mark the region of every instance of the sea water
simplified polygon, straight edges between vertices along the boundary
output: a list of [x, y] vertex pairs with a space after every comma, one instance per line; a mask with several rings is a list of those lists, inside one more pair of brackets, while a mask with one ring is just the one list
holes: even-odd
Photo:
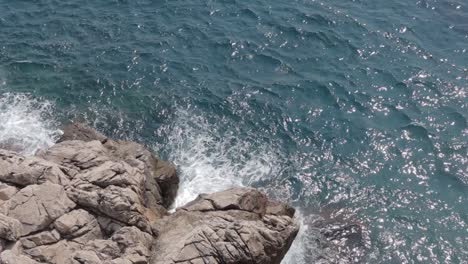
[[468, 259], [468, 109], [468, 4], [464, 1], [447, 0], [341, 1], [336, 0], [254, 1], [160, 1], [140, 0], [0, 1], [0, 144], [13, 146], [27, 155], [52, 145], [60, 135], [60, 128], [72, 120], [86, 122], [113, 138], [141, 141], [160, 155], [176, 164], [181, 178], [181, 187], [174, 206], [182, 205], [199, 194], [241, 185], [259, 188], [273, 198], [294, 204], [303, 227], [283, 263], [467, 263]]

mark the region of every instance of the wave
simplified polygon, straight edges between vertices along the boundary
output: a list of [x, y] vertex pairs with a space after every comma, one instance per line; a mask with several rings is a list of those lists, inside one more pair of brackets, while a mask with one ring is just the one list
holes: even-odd
[[0, 146], [17, 151], [23, 154], [33, 154], [39, 150], [51, 146], [62, 133], [58, 128], [52, 116], [54, 107], [50, 101], [35, 98], [27, 94], [15, 93], [4, 93], [0, 95]]
[[168, 152], [168, 158], [176, 164], [180, 172], [181, 182], [180, 191], [175, 203], [176, 207], [184, 204], [195, 198], [198, 194], [219, 191], [234, 186], [246, 186], [279, 170], [278, 156], [274, 154], [270, 146], [255, 144], [236, 136], [233, 131], [223, 131], [225, 124], [223, 120], [216, 120], [216, 124], [209, 121], [206, 117], [192, 113], [188, 110], [179, 110], [176, 114], [175, 121], [170, 125], [170, 129], [163, 128], [167, 134], [167, 146], [162, 147]]
[[[229, 126], [224, 118], [213, 121], [213, 117], [208, 118], [194, 113], [189, 109], [177, 110], [175, 121], [167, 127], [161, 128], [167, 136], [167, 146], [160, 146], [168, 152], [168, 158], [177, 165], [181, 182], [178, 195], [173, 207], [181, 206], [194, 199], [200, 194], [219, 191], [235, 186], [254, 186], [263, 179], [268, 179], [280, 173], [283, 159], [273, 151], [275, 146], [260, 143], [254, 138], [236, 135], [237, 131], [225, 128]], [[307, 228], [303, 225], [299, 234], [287, 256], [282, 263], [287, 264], [298, 264], [305, 263], [304, 255], [306, 248], [302, 245], [308, 237], [305, 236]]]

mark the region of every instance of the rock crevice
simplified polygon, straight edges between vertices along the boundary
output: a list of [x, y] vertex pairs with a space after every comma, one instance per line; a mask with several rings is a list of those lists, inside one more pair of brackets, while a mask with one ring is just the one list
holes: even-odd
[[171, 214], [168, 209], [176, 197], [179, 181], [174, 164], [156, 158], [144, 145], [133, 142], [113, 140], [82, 124], [76, 123], [64, 128], [64, 134], [57, 144], [32, 156], [24, 156], [12, 151], [0, 149], [0, 263], [9, 264], [23, 263], [76, 264], [80, 263], [101, 264], [164, 264], [179, 263], [188, 264], [209, 263], [232, 264], [255, 263], [265, 264], [280, 263], [300, 228], [294, 218], [294, 209], [285, 204], [269, 200], [266, 195], [252, 188], [234, 188], [221, 192], [201, 195], [193, 201], [179, 208]]

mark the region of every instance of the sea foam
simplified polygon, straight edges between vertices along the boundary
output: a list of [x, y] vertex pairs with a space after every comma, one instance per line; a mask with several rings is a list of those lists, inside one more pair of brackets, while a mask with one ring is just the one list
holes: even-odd
[[[194, 113], [188, 110], [178, 110], [175, 121], [169, 127], [161, 128], [167, 132], [168, 141], [166, 146], [160, 146], [168, 152], [169, 157], [177, 166], [181, 180], [178, 195], [174, 204], [174, 208], [181, 206], [194, 199], [200, 194], [221, 191], [234, 186], [250, 186], [263, 179], [267, 179], [281, 172], [283, 158], [273, 151], [275, 146], [254, 143], [255, 139], [242, 137], [232, 132], [223, 131], [228, 124], [223, 123], [224, 119], [217, 122], [209, 122], [205, 116]], [[282, 262], [284, 264], [304, 264], [304, 246], [306, 226], [302, 226], [301, 230], [290, 251]], [[297, 220], [301, 222], [300, 213]]]
[[23, 154], [33, 154], [39, 150], [53, 145], [56, 140], [60, 135], [61, 131], [57, 129], [53, 117], [53, 104], [49, 101], [35, 98], [28, 94], [8, 93], [3, 93], [0, 97], [0, 146], [6, 147], [20, 152]]

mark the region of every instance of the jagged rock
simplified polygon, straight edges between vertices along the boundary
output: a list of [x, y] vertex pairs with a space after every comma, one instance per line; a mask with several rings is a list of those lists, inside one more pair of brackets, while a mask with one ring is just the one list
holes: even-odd
[[71, 263], [76, 264], [86, 263], [87, 264], [99, 264], [103, 263], [101, 261], [95, 252], [91, 251], [86, 251], [80, 250], [72, 254], [71, 259]]
[[107, 259], [113, 259], [118, 258], [121, 254], [121, 250], [119, 246], [115, 241], [111, 240], [97, 239], [98, 240], [93, 240], [88, 242], [84, 247], [83, 250], [90, 251], [94, 252], [99, 258], [104, 260]]
[[279, 215], [285, 215], [291, 217], [291, 218], [294, 217], [295, 211], [295, 209], [289, 205], [284, 203], [282, 203], [275, 201], [268, 201], [268, 203], [266, 209], [266, 214]]
[[74, 210], [62, 216], [56, 220], [53, 224], [55, 228], [62, 236], [66, 238], [71, 239], [76, 242], [85, 243], [88, 241], [102, 238], [102, 233], [97, 219], [86, 211], [82, 209], [77, 209], [79, 210]]
[[[70, 198], [79, 205], [103, 214], [126, 224], [137, 226], [143, 230], [150, 232], [149, 222], [162, 217], [167, 211], [164, 200], [161, 195], [161, 190], [154, 175], [165, 175], [166, 178], [178, 183], [174, 178], [178, 179], [174, 169], [169, 177], [167, 171], [171, 172], [168, 164], [156, 170], [157, 159], [146, 149], [142, 146], [133, 142], [115, 141], [107, 139], [103, 145], [101, 141], [94, 140], [86, 142], [82, 141], [64, 141], [42, 152], [40, 156], [49, 161], [57, 163], [66, 170], [72, 180], [67, 191]], [[94, 139], [92, 135], [85, 138], [89, 140]]]
[[35, 247], [31, 249], [25, 249], [23, 253], [37, 261], [49, 263], [64, 264], [68, 264], [72, 263], [71, 256], [81, 248], [81, 244], [74, 242], [65, 240], [61, 240], [54, 244]]
[[7, 241], [4, 239], [0, 238], [0, 252], [2, 252], [7, 249], [6, 247]]
[[[137, 228], [133, 227], [124, 227], [119, 230], [112, 235], [111, 240], [116, 243], [116, 244], [120, 250], [119, 257], [111, 259], [113, 260], [109, 263], [147, 263], [150, 255], [153, 238], [150, 234], [141, 231]], [[113, 245], [107, 247], [106, 250], [113, 249]], [[105, 251], [101, 250], [97, 252], [103, 253]], [[114, 250], [110, 251], [115, 254]]]
[[7, 251], [3, 251], [0, 255], [0, 263], [5, 264], [38, 264], [40, 263], [32, 259], [25, 255], [19, 254], [16, 253], [11, 250], [5, 250]]
[[19, 190], [17, 187], [9, 185], [10, 184], [2, 183], [0, 181], [0, 203], [3, 201], [9, 200], [12, 196], [18, 192]]
[[149, 255], [149, 249], [151, 248], [153, 237], [147, 233], [141, 231], [137, 228], [133, 227], [123, 227], [114, 234], [111, 239], [117, 243], [122, 250], [123, 248], [126, 255], [135, 254], [135, 253], [147, 256]]
[[25, 186], [33, 184], [40, 184], [45, 182], [49, 182], [62, 185], [66, 185], [69, 181], [67, 177], [56, 164], [47, 161], [36, 157], [25, 157], [17, 153], [0, 149], [0, 181], [20, 186]]
[[153, 176], [161, 189], [163, 200], [163, 205], [168, 208], [174, 201], [176, 197], [178, 189], [179, 181], [176, 171], [175, 167], [173, 164], [166, 161], [159, 160], [153, 170]]
[[32, 235], [21, 238], [21, 243], [24, 248], [28, 249], [33, 248], [39, 246], [51, 244], [58, 242], [60, 239], [60, 234], [55, 230], [51, 230], [53, 231], [46, 231], [42, 232]]
[[79, 205], [113, 218], [130, 225], [135, 225], [145, 230], [150, 231], [148, 222], [165, 213], [165, 208], [162, 208], [163, 212], [148, 209], [144, 204], [144, 187], [145, 183], [144, 166], [136, 167], [122, 160], [116, 160], [108, 150], [98, 141], [91, 141], [87, 142], [79, 141], [67, 141], [58, 144], [43, 152], [41, 156], [48, 160], [56, 162], [62, 166], [68, 168], [72, 178], [73, 178], [67, 191], [70, 198]]
[[31, 185], [24, 188], [18, 192], [9, 200], [3, 203], [0, 207], [0, 212], [12, 218], [14, 218], [20, 221], [22, 225], [21, 236], [29, 234], [40, 230], [46, 227], [57, 218], [74, 208], [75, 204], [66, 195], [63, 187], [59, 185], [50, 183], [45, 183], [40, 185]]
[[107, 235], [105, 236], [109, 236], [114, 233], [125, 225], [125, 224], [114, 219], [109, 218], [109, 217], [102, 216], [98, 216], [98, 218], [97, 219], [102, 231], [103, 232]]
[[150, 264], [160, 264], [181, 263], [185, 264], [198, 263], [228, 263], [232, 264], [251, 263], [269, 264], [280, 263], [298, 232], [299, 226], [287, 213], [277, 209], [274, 214], [266, 214], [268, 203], [264, 194], [253, 189], [247, 188], [234, 188], [223, 192], [201, 195], [194, 201], [188, 204], [166, 219], [159, 227], [159, 237], [156, 241], [154, 252]]
[[167, 208], [173, 203], [177, 194], [179, 179], [176, 173], [175, 166], [168, 162], [157, 159], [150, 151], [140, 144], [134, 142], [124, 141], [116, 141], [112, 140], [81, 123], [74, 123], [64, 128], [64, 133], [58, 142], [77, 140], [86, 142], [95, 141], [99, 141], [108, 149], [112, 156], [116, 159], [125, 161], [133, 166], [140, 166], [140, 162], [145, 171], [146, 179], [145, 186], [147, 190], [145, 194], [145, 198], [149, 203], [147, 207], [155, 206], [157, 209], [161, 209], [158, 203]]
[[12, 218], [0, 213], [0, 238], [5, 239], [11, 241], [15, 241], [19, 238], [22, 233], [22, 227], [21, 222], [20, 222], [16, 219]]
[[210, 194], [201, 194], [193, 201], [182, 207], [181, 209], [189, 211], [213, 211], [234, 210], [232, 209], [247, 211], [260, 214], [265, 214], [268, 200], [264, 194], [254, 189], [248, 188], [234, 188], [221, 192]]
[[90, 141], [97, 140], [104, 143], [107, 138], [107, 137], [98, 132], [82, 123], [72, 123], [64, 128], [63, 131], [64, 132], [61, 137], [58, 141], [57, 143], [64, 142], [62, 141], [67, 141], [78, 140], [87, 142]]
[[55, 145], [48, 149], [41, 152], [39, 156], [47, 160], [60, 165], [65, 168], [65, 172], [72, 178], [81, 171], [97, 167], [110, 159], [107, 155], [107, 151], [99, 141], [92, 141], [86, 142], [77, 140], [75, 141], [66, 141]]
[[177, 193], [179, 181], [174, 165], [166, 161], [159, 160], [149, 151], [143, 146], [134, 142], [106, 140], [105, 147], [111, 152], [113, 157], [119, 159], [124, 160], [133, 166], [138, 167], [143, 169], [146, 180], [145, 185], [145, 199], [147, 207], [155, 207], [156, 209], [160, 209], [161, 205], [167, 209], [173, 202]]
[[93, 185], [86, 184], [82, 185], [79, 185], [75, 188], [70, 188], [68, 193], [71, 199], [81, 206], [89, 208], [94, 211], [98, 212], [129, 225], [133, 225], [138, 227], [147, 232], [151, 232], [149, 222], [153, 217], [150, 210], [144, 207], [141, 203], [140, 197], [129, 188], [124, 188], [112, 185], [102, 189]]
[[174, 165], [158, 159], [143, 145], [126, 141], [115, 141], [81, 124], [72, 124], [65, 132], [59, 143], [29, 158], [10, 151], [0, 150], [0, 264], [22, 263], [29, 264], [43, 263], [54, 264], [121, 264], [220, 263], [241, 264], [246, 263], [275, 264], [279, 263], [298, 231], [298, 226], [293, 218], [294, 209], [284, 204], [270, 201], [264, 194], [251, 188], [234, 188], [223, 192], [201, 195], [194, 201], [178, 209], [171, 215], [167, 210], [174, 200], [177, 192], [179, 181]]

